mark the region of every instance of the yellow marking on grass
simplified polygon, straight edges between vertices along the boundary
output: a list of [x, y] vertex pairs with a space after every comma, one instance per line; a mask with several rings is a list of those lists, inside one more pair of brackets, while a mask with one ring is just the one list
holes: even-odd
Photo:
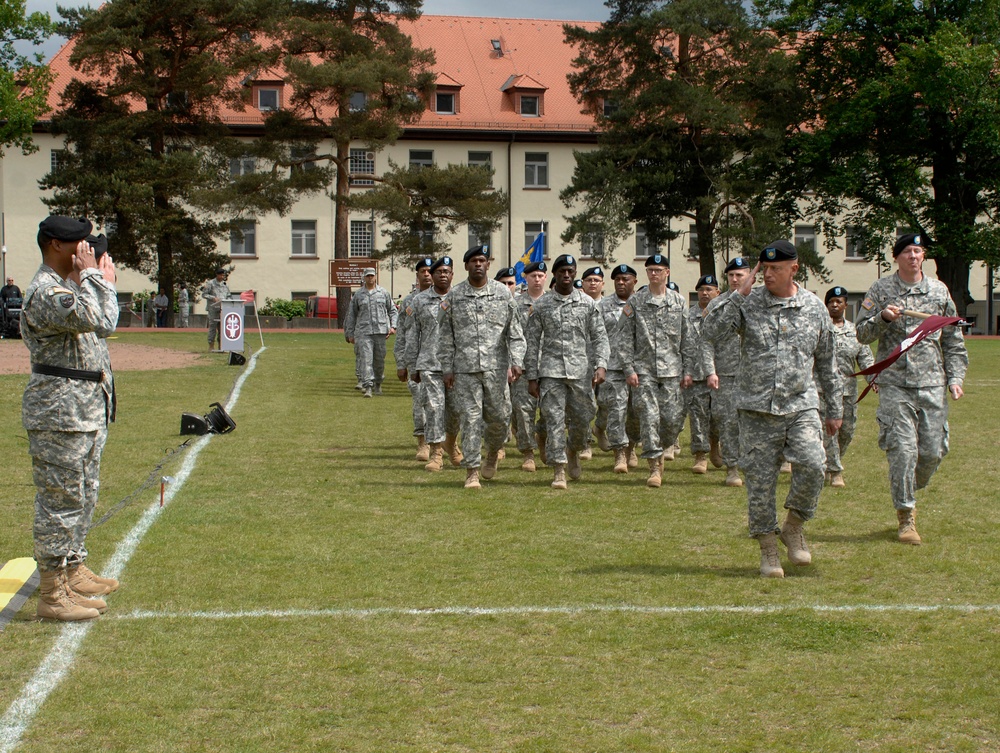
[[0, 610], [4, 609], [25, 584], [34, 572], [36, 568], [36, 563], [31, 557], [9, 560], [0, 571]]

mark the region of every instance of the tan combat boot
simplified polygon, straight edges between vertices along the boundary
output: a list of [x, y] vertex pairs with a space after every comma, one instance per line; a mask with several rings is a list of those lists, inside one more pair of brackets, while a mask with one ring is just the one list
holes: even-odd
[[673, 461], [675, 458], [675, 450], [673, 444], [665, 449], [661, 457], [665, 461]]
[[658, 458], [648, 458], [650, 474], [645, 485], [652, 488], [659, 488], [662, 483], [662, 455]]
[[599, 449], [607, 453], [611, 449], [609, 444], [606, 430], [595, 426], [593, 431], [594, 435], [597, 440]]
[[437, 472], [442, 471], [443, 465], [444, 449], [442, 443], [433, 443], [429, 445], [429, 462], [426, 463], [425, 470], [433, 472]]
[[481, 477], [488, 480], [493, 478], [496, 474], [499, 461], [499, 453], [494, 451], [489, 451], [481, 467], [480, 472]]
[[628, 456], [627, 464], [629, 468], [634, 468], [638, 467], [638, 456], [636, 452], [636, 443], [629, 443], [627, 450], [627, 458]]
[[708, 467], [708, 457], [706, 452], [697, 452], [695, 455], [695, 462], [692, 468], [692, 472], [696, 474], [703, 474], [707, 473]]
[[79, 566], [73, 566], [66, 569], [66, 579], [68, 587], [77, 594], [87, 597], [104, 595], [110, 593], [112, 589], [108, 586], [97, 582], [88, 575], [90, 571]]
[[79, 564], [79, 569], [85, 576], [98, 583], [106, 586], [110, 589], [109, 592], [117, 591], [119, 587], [119, 580], [112, 578], [108, 578], [99, 576], [92, 571], [84, 564]]
[[710, 446], [710, 454], [709, 456], [712, 463], [715, 468], [721, 468], [724, 464], [724, 460], [721, 451], [719, 440], [712, 440]]
[[921, 538], [918, 533], [915, 524], [915, 509], [905, 509], [903, 510], [897, 510], [898, 525], [898, 540], [902, 543], [914, 545], [921, 545]]
[[426, 440], [424, 435], [417, 435], [417, 449], [415, 457], [415, 460], [425, 462], [429, 460], [430, 448]]
[[528, 472], [536, 472], [536, 466], [534, 454], [534, 450], [530, 450], [530, 449], [522, 452], [524, 459], [521, 466], [521, 470]]
[[845, 488], [846, 486], [842, 472], [836, 472], [831, 474], [830, 486], [834, 488]]
[[615, 473], [628, 474], [628, 463], [627, 450], [624, 448], [619, 448], [614, 450], [615, 456], [613, 471]]
[[465, 481], [464, 488], [469, 489], [477, 489], [481, 488], [479, 477], [479, 468], [469, 468], [467, 471], [467, 476]]
[[743, 481], [739, 474], [738, 468], [735, 466], [727, 467], [727, 475], [725, 481], [725, 485], [729, 487], [743, 487]]
[[787, 461], [783, 461], [780, 467], [779, 472], [783, 474], [790, 474], [792, 471], [792, 467], [791, 463]]
[[808, 549], [804, 535], [803, 526], [804, 522], [801, 517], [793, 511], [789, 510], [779, 536], [780, 540], [787, 546], [789, 560], [795, 565], [802, 566], [811, 564], [811, 555]]
[[69, 589], [67, 593], [72, 602], [78, 606], [84, 608], [95, 609], [98, 613], [102, 614], [106, 612], [108, 608], [107, 604], [102, 598], [94, 597], [89, 597]]
[[450, 434], [446, 434], [446, 438], [443, 444], [444, 452], [448, 455], [453, 466], [459, 467], [463, 459], [463, 455], [457, 441], [456, 435]]
[[593, 455], [592, 454], [592, 448], [588, 447], [578, 453], [579, 459], [584, 460], [591, 460]]
[[568, 488], [566, 473], [566, 464], [558, 463], [554, 465], [554, 477], [551, 484], [552, 488], [564, 490]]
[[780, 561], [777, 543], [777, 536], [773, 532], [759, 537], [759, 542], [761, 554], [760, 567], [762, 577], [779, 578], [784, 578], [784, 572], [781, 566]]
[[81, 606], [74, 601], [66, 582], [65, 570], [56, 570], [48, 571], [40, 570], [39, 600], [37, 606], [37, 617], [45, 619], [51, 619], [61, 621], [77, 621], [94, 619], [101, 616], [97, 609]]
[[582, 467], [580, 462], [582, 454], [569, 450], [567, 467], [569, 479], [574, 480], [579, 480], [582, 475]]

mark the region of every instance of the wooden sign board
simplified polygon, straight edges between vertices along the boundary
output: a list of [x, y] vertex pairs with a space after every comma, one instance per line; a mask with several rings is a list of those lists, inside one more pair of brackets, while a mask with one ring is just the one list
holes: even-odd
[[357, 288], [363, 286], [363, 272], [365, 268], [371, 267], [376, 269], [376, 280], [378, 276], [378, 265], [376, 261], [370, 258], [352, 258], [330, 260], [329, 275], [329, 284], [330, 288], [343, 287]]

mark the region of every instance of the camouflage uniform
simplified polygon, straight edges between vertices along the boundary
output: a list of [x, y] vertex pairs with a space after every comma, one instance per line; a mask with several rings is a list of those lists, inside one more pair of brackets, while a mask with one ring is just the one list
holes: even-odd
[[82, 563], [87, 557], [85, 539], [98, 498], [100, 461], [113, 408], [113, 385], [106, 345], [102, 339], [115, 331], [119, 313], [116, 290], [97, 269], [82, 270], [79, 284], [62, 280], [54, 270], [43, 263], [25, 294], [20, 327], [33, 364], [102, 373], [99, 381], [32, 373], [24, 393], [22, 408], [23, 426], [27, 429], [35, 483], [34, 556], [40, 570], [49, 571]]
[[364, 389], [379, 388], [384, 378], [386, 343], [390, 330], [395, 329], [398, 313], [389, 292], [377, 284], [370, 292], [364, 286], [353, 295], [344, 327], [345, 337], [354, 339], [356, 344], [356, 363], [359, 379]]
[[683, 392], [690, 420], [692, 454], [710, 452], [712, 442], [720, 440], [721, 406], [715, 399], [716, 390], [712, 390], [707, 383], [707, 378], [715, 373], [712, 349], [708, 348], [702, 333], [703, 309], [695, 303], [687, 312], [689, 334], [694, 342], [695, 357], [690, 363], [686, 374], [692, 378], [693, 384]]
[[680, 382], [696, 355], [693, 340], [690, 336], [685, 302], [680, 294], [670, 289], [657, 301], [647, 287], [635, 293], [624, 307], [619, 340], [621, 359], [626, 377], [638, 373], [640, 386], [632, 392], [637, 393], [644, 458], [658, 458], [674, 441], [683, 426], [684, 404]]
[[442, 313], [442, 303], [447, 295], [438, 294], [433, 287], [412, 298], [410, 305], [412, 310], [405, 354], [405, 363], [408, 370], [419, 375], [425, 398], [425, 438], [428, 443], [444, 443], [446, 434], [457, 435], [459, 431], [459, 417], [455, 407], [454, 394], [446, 393], [439, 355], [439, 323]]
[[783, 456], [793, 467], [789, 493], [784, 507], [795, 512], [805, 522], [813, 517], [824, 482], [824, 455], [817, 386], [819, 381], [827, 397], [827, 416], [833, 420], [842, 417], [831, 320], [824, 304], [813, 294], [800, 286], [788, 300], [775, 297], [764, 287], [756, 287], [746, 298], [736, 290], [711, 302], [702, 328], [707, 338], [719, 343], [736, 331], [742, 337], [737, 399], [741, 448], [740, 466], [746, 475], [750, 535], [754, 537], [779, 532], [776, 510], [776, 485]]
[[[826, 453], [826, 470], [830, 473], [839, 473], [844, 470], [841, 459], [853, 439], [856, 427], [858, 390], [857, 379], [853, 374], [874, 364], [874, 359], [869, 347], [858, 342], [856, 329], [853, 323], [845, 320], [842, 326], [833, 326], [839, 376], [842, 380], [843, 410], [843, 421], [840, 430], [833, 436], [824, 434], [824, 445]], [[820, 395], [821, 411], [821, 419], [825, 418], [823, 410], [824, 401], [821, 391]]]
[[186, 328], [189, 326], [190, 306], [190, 296], [186, 287], [180, 289], [177, 296], [178, 312], [178, 326], [181, 328]]
[[409, 362], [406, 356], [407, 338], [411, 327], [413, 312], [413, 303], [415, 299], [422, 291], [417, 290], [412, 292], [402, 300], [399, 310], [393, 354], [397, 369], [408, 368], [407, 385], [412, 401], [413, 436], [425, 436], [425, 390], [423, 384], [412, 381], [412, 373], [409, 369]]
[[525, 378], [529, 381], [539, 381], [539, 405], [547, 431], [546, 444], [546, 462], [550, 465], [567, 464], [567, 428], [569, 433], [568, 449], [573, 452], [582, 452], [589, 445], [590, 423], [597, 412], [592, 384], [594, 370], [607, 367], [609, 355], [608, 337], [599, 311], [591, 298], [576, 288], [569, 295], [564, 296], [552, 291], [545, 294], [531, 307], [526, 332]]
[[[537, 449], [535, 434], [545, 436], [544, 427], [538, 418], [538, 400], [528, 393], [527, 379], [523, 378], [512, 383], [510, 391], [512, 404], [513, 426], [518, 450], [524, 452]], [[525, 290], [514, 297], [515, 306], [522, 332], [526, 330], [529, 311], [534, 302]]]
[[505, 442], [509, 428], [511, 408], [506, 386], [508, 364], [521, 369], [524, 358], [524, 335], [508, 287], [494, 280], [487, 280], [483, 287], [475, 288], [467, 280], [455, 286], [441, 306], [441, 315], [438, 322], [440, 334], [438, 353], [442, 374], [454, 374], [454, 401], [460, 418], [462, 465], [467, 468], [478, 468], [481, 464], [481, 452], [484, 439], [488, 453], [499, 451]]
[[609, 446], [613, 449], [625, 449], [629, 443], [638, 444], [641, 436], [638, 414], [633, 403], [633, 390], [626, 384], [625, 376], [620, 357], [620, 348], [618, 344], [618, 329], [626, 302], [614, 295], [603, 298], [598, 304], [609, 340], [610, 350], [606, 380], [601, 386], [597, 394], [598, 404], [597, 426], [606, 430]]
[[220, 332], [220, 324], [222, 300], [228, 299], [231, 295], [225, 280], [221, 281], [213, 279], [202, 288], [202, 297], [206, 300], [208, 321], [208, 345], [211, 350], [217, 341], [221, 347]]
[[[719, 387], [713, 396], [713, 414], [718, 414], [720, 443], [724, 464], [728, 469], [737, 467], [740, 455], [739, 428], [738, 414], [736, 406], [737, 384], [740, 361], [740, 337], [736, 332], [729, 332], [721, 339], [713, 343], [703, 332], [702, 345], [705, 349], [719, 380]], [[712, 301], [710, 306], [731, 294], [727, 291]]]
[[[925, 487], [948, 450], [947, 387], [963, 384], [968, 365], [968, 356], [961, 331], [958, 327], [949, 326], [931, 335], [910, 349], [877, 377], [880, 388], [877, 416], [879, 427], [879, 446], [887, 453], [892, 501], [896, 510], [913, 509], [915, 505], [915, 492]], [[891, 304], [907, 309], [937, 315], [956, 316], [956, 308], [944, 283], [926, 277], [912, 286], [904, 282], [897, 274], [876, 281], [870, 288], [862, 305], [856, 325], [858, 342], [865, 344], [878, 340], [877, 360], [882, 361], [919, 324], [919, 320], [902, 316], [890, 324], [881, 317], [882, 309]]]

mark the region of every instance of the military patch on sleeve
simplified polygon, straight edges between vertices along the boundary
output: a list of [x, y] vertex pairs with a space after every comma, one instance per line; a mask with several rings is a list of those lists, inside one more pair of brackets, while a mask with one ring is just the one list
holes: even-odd
[[866, 297], [860, 306], [866, 310], [871, 310], [875, 305], [874, 301], [870, 298]]
[[408, 316], [412, 316], [413, 314], [413, 309], [412, 305], [408, 305], [406, 309], [405, 310], [406, 315]]
[[49, 296], [55, 304], [55, 311], [62, 316], [68, 316], [70, 312], [74, 309], [76, 301], [76, 296], [73, 291], [64, 287], [56, 286], [49, 289], [47, 292]]

